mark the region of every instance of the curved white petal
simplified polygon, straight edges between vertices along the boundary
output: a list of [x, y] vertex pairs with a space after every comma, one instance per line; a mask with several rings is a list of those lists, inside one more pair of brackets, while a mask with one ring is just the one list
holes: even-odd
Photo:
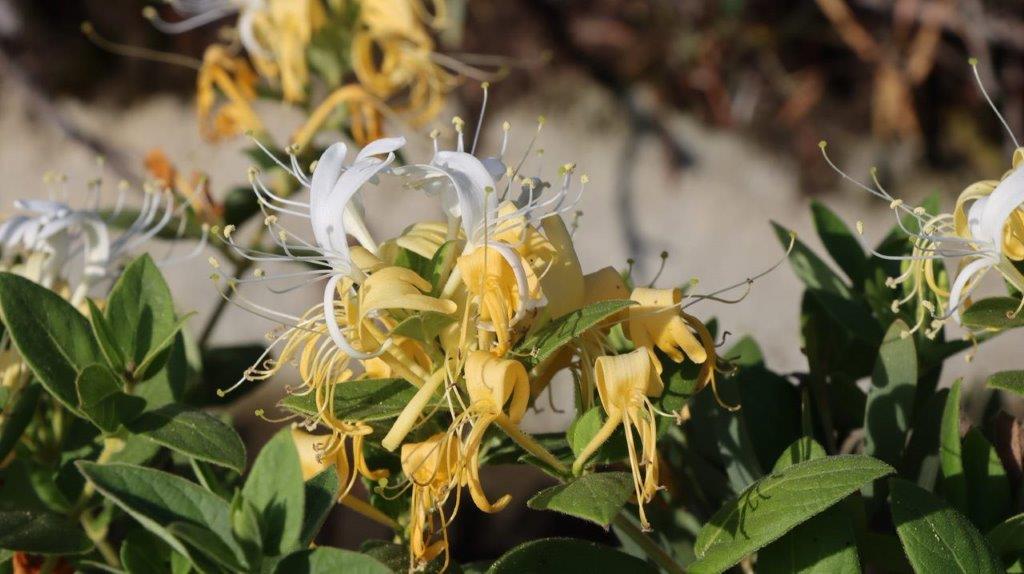
[[328, 245], [330, 240], [329, 227], [331, 222], [329, 212], [324, 208], [334, 187], [344, 170], [343, 164], [347, 153], [347, 147], [344, 143], [338, 142], [327, 148], [318, 160], [311, 178], [310, 189], [310, 221], [315, 240], [322, 247]]
[[367, 144], [357, 155], [355, 162], [357, 163], [372, 156], [388, 154], [394, 152], [403, 147], [406, 143], [406, 139], [400, 136], [399, 137], [383, 138], [375, 140]]
[[997, 253], [1001, 253], [1002, 247], [1002, 235], [1007, 220], [1014, 210], [1024, 203], [1024, 168], [1018, 168], [1000, 182], [994, 191], [988, 197], [981, 216], [980, 230], [985, 239], [993, 243]]
[[985, 257], [974, 260], [964, 267], [958, 274], [950, 290], [949, 301], [949, 307], [953, 317], [957, 324], [961, 324], [959, 308], [965, 298], [964, 289], [971, 280], [976, 277], [980, 279], [980, 275], [984, 273], [993, 266], [995, 262], [990, 258]]
[[[471, 242], [484, 223], [485, 213], [494, 212], [496, 204], [495, 182], [488, 170], [480, 160], [470, 154], [462, 152], [439, 151], [430, 165], [440, 170], [448, 177], [453, 187], [464, 229]], [[486, 193], [489, 188], [493, 193]]]

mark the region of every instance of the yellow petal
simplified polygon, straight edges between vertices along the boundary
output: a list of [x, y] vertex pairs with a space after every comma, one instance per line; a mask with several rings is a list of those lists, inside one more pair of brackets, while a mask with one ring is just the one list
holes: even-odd
[[551, 265], [540, 279], [543, 292], [548, 302], [545, 309], [549, 317], [556, 318], [581, 308], [584, 301], [585, 285], [580, 264], [574, 246], [572, 239], [561, 216], [552, 216], [544, 219], [542, 224], [546, 235], [555, 252]]
[[679, 363], [683, 361], [684, 355], [696, 363], [703, 363], [707, 357], [707, 352], [679, 315], [678, 305], [683, 297], [679, 289], [666, 289], [634, 288], [630, 298], [638, 303], [628, 309], [629, 321], [628, 327], [629, 335], [635, 344], [647, 347], [652, 350], [656, 347], [668, 356], [672, 361]]
[[530, 398], [528, 376], [522, 363], [516, 360], [498, 358], [486, 351], [477, 350], [470, 353], [465, 365], [466, 389], [470, 399], [470, 405], [482, 412], [497, 414], [503, 412], [507, 402], [509, 419], [514, 423], [518, 423], [524, 415]]
[[621, 355], [599, 357], [595, 362], [596, 385], [602, 404], [609, 415], [616, 411], [625, 411], [636, 407], [640, 403], [636, 399], [643, 396], [656, 397], [662, 394], [664, 387], [648, 352], [643, 348]]

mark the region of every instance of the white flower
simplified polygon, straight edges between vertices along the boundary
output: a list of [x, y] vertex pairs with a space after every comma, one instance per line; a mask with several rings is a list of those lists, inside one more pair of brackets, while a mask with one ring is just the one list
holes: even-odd
[[[138, 217], [119, 235], [112, 237], [109, 221], [119, 216], [123, 208], [126, 186], [120, 187], [117, 204], [112, 212], [106, 217], [97, 210], [99, 193], [98, 184], [92, 184], [89, 192], [96, 197], [86, 207], [77, 209], [66, 203], [52, 200], [16, 200], [13, 205], [22, 212], [0, 223], [0, 262], [9, 265], [17, 254], [28, 257], [34, 254], [39, 258], [40, 266], [28, 269], [27, 277], [47, 287], [52, 287], [59, 281], [69, 282], [76, 273], [80, 277], [70, 301], [76, 305], [82, 302], [89, 291], [97, 282], [112, 275], [123, 257], [151, 239], [167, 226], [175, 214], [173, 198], [170, 192], [146, 192]], [[189, 255], [179, 258], [165, 258], [160, 264], [168, 264], [191, 258], [203, 249], [206, 239], [206, 230], [204, 226], [202, 241]], [[71, 268], [81, 257], [81, 270]]]
[[[467, 240], [465, 252], [485, 244], [495, 249], [512, 268], [521, 297], [514, 322], [522, 318], [530, 307], [543, 304], [543, 300], [531, 300], [523, 259], [514, 250], [515, 246], [489, 239], [505, 229], [510, 220], [524, 217], [529, 224], [537, 224], [541, 219], [574, 209], [582, 195], [583, 186], [570, 202], [567, 198], [571, 185], [572, 169], [563, 169], [563, 186], [547, 198], [534, 178], [523, 179], [516, 210], [499, 216], [498, 205], [508, 194], [517, 172], [507, 169], [501, 157], [508, 145], [507, 124], [500, 155], [482, 160], [465, 151], [461, 128], [457, 150], [439, 150], [435, 139], [435, 153], [429, 163], [394, 166], [397, 151], [407, 143], [403, 137], [385, 138], [371, 142], [358, 153], [350, 165], [345, 165], [348, 148], [344, 143], [336, 143], [327, 148], [316, 163], [311, 176], [305, 175], [294, 154], [290, 152], [290, 165], [280, 160], [264, 147], [264, 151], [310, 192], [308, 203], [275, 195], [261, 180], [257, 171], [250, 171], [252, 187], [266, 216], [265, 222], [282, 253], [268, 253], [239, 246], [229, 234], [225, 238], [240, 255], [255, 261], [296, 261], [321, 268], [316, 270], [268, 276], [262, 269], [255, 277], [239, 280], [231, 285], [300, 277], [326, 280], [323, 292], [323, 319], [332, 339], [349, 357], [367, 360], [382, 354], [392, 345], [389, 338], [375, 352], [364, 352], [353, 347], [335, 315], [335, 299], [339, 285], [347, 278], [358, 284], [365, 278], [362, 271], [351, 260], [348, 236], [352, 235], [365, 249], [376, 255], [379, 249], [365, 226], [361, 196], [364, 186], [378, 184], [383, 177], [397, 177], [408, 187], [439, 196], [449, 220], [449, 239], [455, 239], [460, 224]], [[278, 217], [282, 213], [309, 220], [314, 242], [310, 243], [278, 224]], [[242, 298], [247, 310], [297, 328], [305, 319], [269, 309]], [[305, 285], [307, 281], [283, 291]]]

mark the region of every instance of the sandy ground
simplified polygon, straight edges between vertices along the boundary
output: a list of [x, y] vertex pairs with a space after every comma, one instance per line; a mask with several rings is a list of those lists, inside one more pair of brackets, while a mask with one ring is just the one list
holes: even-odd
[[[624, 231], [625, 219], [615, 197], [627, 127], [612, 101], [574, 79], [554, 85], [485, 121], [481, 143], [485, 150], [498, 144], [503, 119], [513, 124], [512, 158], [520, 157], [540, 113], [548, 118], [539, 143], [545, 154], [529, 161], [545, 166], [552, 176], [560, 164], [574, 162], [590, 176], [576, 242], [585, 271], [613, 264], [621, 267], [632, 254], [643, 264], [637, 281], [647, 282], [657, 265], [660, 251], [667, 250], [671, 257], [658, 285], [675, 285], [698, 276], [701, 288], [709, 290], [739, 281], [772, 265], [783, 253], [768, 223], [774, 219], [796, 230], [803, 240], [820, 250], [812, 228], [807, 199], [799, 194], [794, 167], [788, 160], [744, 140], [741, 134], [705, 129], [684, 116], [669, 118], [670, 128], [692, 147], [698, 163], [684, 172], [673, 172], [658, 142], [643, 139], [637, 151], [633, 185], [634, 227], [643, 247], [642, 253], [630, 254]], [[189, 102], [162, 97], [128, 108], [60, 102], [60, 111], [92, 132], [99, 134], [138, 163], [149, 148], [161, 147], [184, 168], [208, 171], [216, 187], [243, 182], [249, 162], [239, 151], [245, 139], [214, 146], [200, 142]], [[22, 92], [0, 82], [0, 172], [4, 176], [0, 194], [0, 213], [8, 212], [14, 198], [46, 196], [40, 175], [53, 169], [68, 174], [71, 193], [83, 193], [86, 181], [97, 174], [95, 158], [46, 122], [30, 117]], [[800, 285], [786, 265], [757, 282], [752, 292], [740, 305], [704, 304], [691, 308], [703, 317], [717, 316], [724, 327], [735, 335], [751, 334], [761, 343], [770, 366], [783, 372], [805, 368], [798, 341]], [[430, 200], [402, 190], [384, 188], [365, 195], [370, 224], [377, 237], [390, 236], [424, 213], [438, 210]], [[196, 310], [200, 315], [191, 324], [197, 330], [216, 300], [203, 257], [193, 264], [169, 269], [168, 277], [182, 310]], [[963, 374], [976, 381], [995, 371], [1019, 366], [1019, 337], [1013, 333], [985, 345], [971, 366], [959, 358], [951, 360], [943, 378], [945, 384]], [[851, 224], [863, 219], [866, 235], [876, 241], [892, 222], [884, 205], [849, 187], [824, 195], [825, 201]], [[217, 342], [252, 341], [273, 325], [234, 308], [214, 335]], [[301, 120], [292, 110], [272, 105], [261, 108], [272, 130], [283, 139]], [[273, 300], [257, 292], [253, 297], [291, 311], [302, 311], [315, 297], [308, 291]], [[412, 157], [428, 158], [426, 146], [414, 141]], [[948, 205], [965, 182], [946, 186]], [[246, 403], [269, 403], [276, 394], [269, 391]], [[476, 112], [465, 117], [475, 122]]]

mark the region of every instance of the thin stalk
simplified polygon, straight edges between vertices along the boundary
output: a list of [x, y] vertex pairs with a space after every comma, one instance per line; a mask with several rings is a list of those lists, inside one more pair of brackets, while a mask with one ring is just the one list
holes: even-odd
[[647, 556], [657, 564], [662, 570], [671, 574], [685, 574], [683, 567], [677, 562], [657, 543], [648, 536], [621, 511], [613, 520], [612, 524], [624, 535], [641, 548]]
[[547, 449], [531, 436], [523, 432], [504, 415], [496, 417], [495, 421], [511, 439], [526, 451], [544, 462], [560, 474], [565, 475], [569, 473], [570, 469]]

